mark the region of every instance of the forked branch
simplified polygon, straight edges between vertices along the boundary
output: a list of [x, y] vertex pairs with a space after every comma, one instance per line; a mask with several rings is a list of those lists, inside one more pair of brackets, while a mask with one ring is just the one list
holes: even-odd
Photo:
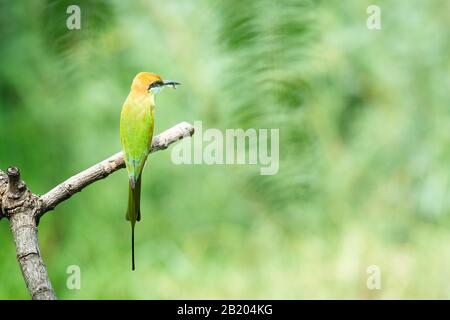
[[[6, 174], [0, 170], [0, 220], [4, 217], [8, 218], [15, 242], [16, 248], [16, 254], [28, 291], [33, 299], [56, 299], [44, 264], [41, 257], [38, 243], [37, 228], [38, 222], [41, 216], [89, 185], [108, 176], [118, 170], [125, 167], [122, 151], [73, 176], [60, 184], [42, 196], [38, 196], [32, 193], [21, 179], [19, 168], [9, 167]], [[191, 136], [194, 132], [193, 126], [186, 122], [182, 122], [154, 137], [150, 152], [166, 149], [171, 144], [185, 137]]]

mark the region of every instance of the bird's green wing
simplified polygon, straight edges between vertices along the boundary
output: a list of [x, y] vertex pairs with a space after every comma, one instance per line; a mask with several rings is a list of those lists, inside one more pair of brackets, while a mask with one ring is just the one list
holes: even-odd
[[154, 123], [153, 110], [153, 106], [150, 102], [143, 99], [135, 102], [133, 99], [127, 99], [122, 110], [120, 125], [120, 133], [124, 157], [129, 176], [134, 185], [141, 174], [149, 152], [153, 135]]

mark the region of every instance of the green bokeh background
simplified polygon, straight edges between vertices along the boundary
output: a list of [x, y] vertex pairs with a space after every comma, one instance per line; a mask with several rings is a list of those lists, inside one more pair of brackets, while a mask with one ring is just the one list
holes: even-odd
[[[184, 83], [178, 91], [166, 90], [157, 97], [156, 133], [182, 121], [203, 120], [203, 128], [280, 128], [280, 171], [274, 176], [260, 176], [257, 166], [173, 165], [169, 150], [151, 155], [144, 175], [142, 201], [143, 219], [137, 226], [137, 272], [130, 271], [130, 227], [124, 218], [127, 195], [127, 178], [124, 169], [84, 190], [43, 218], [39, 228], [42, 255], [59, 299], [259, 298], [343, 298], [347, 299], [450, 298], [450, 128], [450, 2], [445, 0], [311, 1], [307, 0], [151, 1], [0, 1], [0, 169], [15, 164], [34, 193], [42, 194], [66, 178], [120, 150], [118, 126], [121, 107], [135, 73], [149, 70]], [[15, 256], [15, 250], [6, 218], [0, 221], [0, 299], [29, 299]], [[368, 30], [366, 8], [373, 3], [381, 7], [382, 30]], [[81, 30], [67, 30], [67, 6], [74, 3], [81, 7]], [[382, 289], [368, 290], [366, 269], [371, 265], [380, 266]], [[81, 290], [69, 290], [66, 284], [70, 264], [81, 268]]]

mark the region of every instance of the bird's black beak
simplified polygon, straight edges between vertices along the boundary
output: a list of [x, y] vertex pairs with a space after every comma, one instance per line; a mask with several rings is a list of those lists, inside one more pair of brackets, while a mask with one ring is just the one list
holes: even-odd
[[182, 84], [175, 81], [169, 80], [163, 80], [162, 85], [163, 86], [172, 86], [174, 90], [175, 88], [176, 90], [176, 85], [180, 85]]

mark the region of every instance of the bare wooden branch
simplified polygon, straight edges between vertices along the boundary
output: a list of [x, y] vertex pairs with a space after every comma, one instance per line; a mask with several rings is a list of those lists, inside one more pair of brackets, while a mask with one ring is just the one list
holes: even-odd
[[4, 216], [2, 207], [2, 202], [3, 196], [5, 193], [7, 189], [7, 176], [1, 169], [0, 171], [0, 221]]
[[[37, 231], [37, 226], [39, 219], [44, 213], [54, 209], [57, 205], [96, 181], [103, 179], [125, 166], [122, 151], [105, 160], [70, 178], [40, 197], [32, 193], [21, 179], [19, 170], [14, 167], [9, 167], [6, 174], [0, 170], [0, 220], [4, 217], [8, 218], [16, 247], [16, 253], [27, 288], [32, 298], [50, 300], [57, 299], [53, 290], [44, 264], [40, 254]], [[150, 153], [165, 149], [171, 144], [194, 133], [194, 127], [187, 122], [182, 122], [153, 138]]]
[[36, 212], [38, 205], [38, 197], [29, 191], [24, 182], [21, 181], [19, 168], [11, 167], [7, 169], [8, 183], [8, 187], [1, 204], [4, 215], [9, 218], [10, 226], [16, 246], [16, 256], [20, 266], [27, 287], [32, 299], [41, 300], [54, 300], [56, 297], [51, 285], [46, 269], [40, 254], [37, 232]]
[[[124, 167], [124, 161], [122, 152], [120, 152], [68, 179], [54, 188], [44, 195], [40, 197], [40, 206], [38, 215], [39, 217], [48, 211], [52, 210], [60, 203], [69, 198], [74, 194], [81, 191], [87, 186], [94, 182], [105, 178], [114, 172]], [[165, 149], [171, 144], [185, 137], [190, 136], [194, 133], [194, 129], [192, 125], [186, 122], [182, 122], [154, 137], [152, 142], [151, 153]]]
[[34, 218], [35, 207], [31, 206], [28, 209], [18, 212], [10, 217], [10, 226], [14, 239], [16, 247], [16, 256], [21, 268], [22, 274], [29, 292], [33, 300], [55, 300], [56, 296], [51, 285], [44, 263], [40, 254], [37, 231], [36, 221]]

